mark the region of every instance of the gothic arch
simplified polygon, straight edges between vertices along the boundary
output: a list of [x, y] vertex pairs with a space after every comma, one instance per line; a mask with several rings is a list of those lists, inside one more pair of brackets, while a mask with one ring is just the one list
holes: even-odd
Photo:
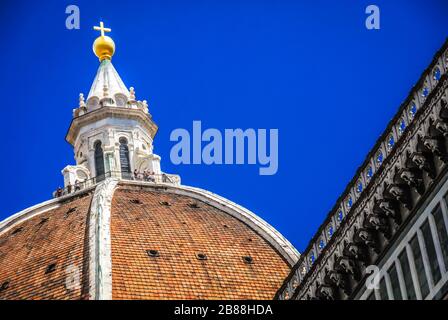
[[130, 151], [129, 153], [128, 139], [124, 137], [120, 137], [119, 140], [119, 150], [120, 168], [121, 174], [123, 178], [130, 178], [131, 174]]
[[94, 156], [95, 172], [97, 180], [98, 181], [100, 181], [104, 179], [105, 175], [104, 152], [103, 151], [102, 143], [99, 139], [94, 142]]

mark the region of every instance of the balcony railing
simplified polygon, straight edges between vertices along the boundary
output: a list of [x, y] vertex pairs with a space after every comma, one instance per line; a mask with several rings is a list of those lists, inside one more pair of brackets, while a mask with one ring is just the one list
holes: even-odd
[[153, 183], [166, 183], [176, 185], [180, 185], [180, 179], [178, 175], [168, 174], [163, 173], [161, 174], [145, 174], [141, 172], [133, 172], [109, 171], [102, 175], [97, 176], [83, 181], [77, 182], [75, 184], [66, 186], [65, 188], [58, 188], [52, 193], [55, 198], [67, 195], [93, 186], [107, 178], [116, 178], [124, 180], [135, 181], [139, 181]]

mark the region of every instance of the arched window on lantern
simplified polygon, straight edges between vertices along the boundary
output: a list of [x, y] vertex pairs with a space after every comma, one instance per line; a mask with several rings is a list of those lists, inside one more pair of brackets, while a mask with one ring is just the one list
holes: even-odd
[[123, 178], [128, 179], [131, 177], [131, 170], [129, 156], [129, 150], [128, 143], [127, 139], [123, 137], [119, 139], [120, 146], [119, 149], [120, 159], [120, 163], [121, 173]]
[[100, 142], [99, 140], [94, 143], [94, 158], [95, 164], [96, 178], [97, 182], [100, 181], [104, 180], [105, 176], [104, 161], [104, 157], [101, 140]]

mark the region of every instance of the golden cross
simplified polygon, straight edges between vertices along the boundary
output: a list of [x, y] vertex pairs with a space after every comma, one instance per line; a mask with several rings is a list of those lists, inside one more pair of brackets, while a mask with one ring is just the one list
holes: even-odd
[[105, 32], [111, 32], [111, 29], [109, 28], [104, 28], [104, 24], [101, 20], [100, 25], [100, 27], [96, 26], [94, 26], [94, 30], [100, 31], [101, 32], [101, 36], [103, 37], [105, 36]]

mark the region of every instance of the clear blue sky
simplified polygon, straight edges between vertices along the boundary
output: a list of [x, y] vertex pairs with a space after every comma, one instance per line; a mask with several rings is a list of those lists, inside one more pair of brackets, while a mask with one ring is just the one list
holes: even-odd
[[[2, 147], [0, 162], [2, 170], [0, 219], [51, 197], [51, 193], [63, 180], [60, 172], [68, 164], [74, 164], [72, 148], [64, 139], [80, 92], [88, 93], [98, 65], [90, 47], [97, 34], [92, 28], [101, 19], [112, 28], [117, 50], [113, 63], [127, 86], [135, 86], [138, 99], [148, 99], [154, 119], [160, 127], [155, 143], [155, 152], [162, 156], [162, 170], [180, 174], [185, 184], [204, 188], [226, 197], [250, 209], [268, 221], [289, 239], [299, 250], [303, 250], [381, 133], [448, 34], [447, 0], [421, 1], [408, 0], [274, 1], [90, 1], [2, 1], [0, 5], [0, 84], [2, 121], [0, 128]], [[170, 163], [169, 152], [173, 144], [168, 138], [174, 128], [191, 128], [193, 120], [201, 120], [205, 128], [279, 128], [279, 170], [276, 176], [259, 176], [257, 166], [216, 166], [196, 165], [176, 166]], [[374, 3], [381, 8], [381, 31], [369, 31], [364, 27], [365, 7]], [[65, 27], [65, 6], [76, 3], [81, 9], [81, 29], [69, 31]]]

